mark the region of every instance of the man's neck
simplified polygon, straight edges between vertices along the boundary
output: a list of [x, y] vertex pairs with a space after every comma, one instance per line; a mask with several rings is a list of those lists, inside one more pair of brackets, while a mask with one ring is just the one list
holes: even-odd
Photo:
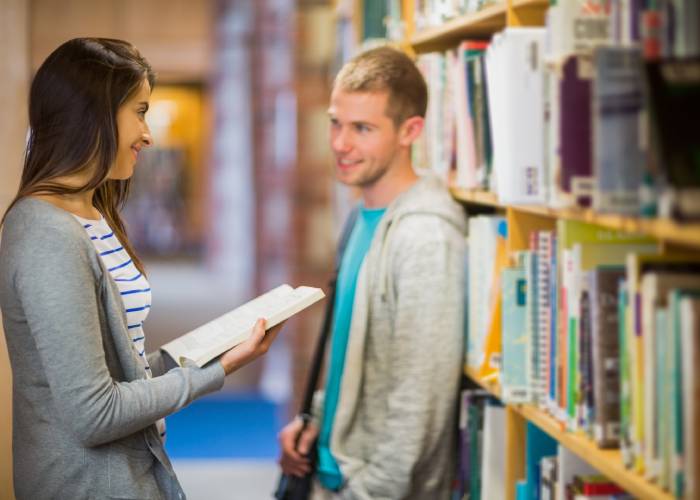
[[381, 208], [386, 207], [404, 192], [411, 188], [418, 178], [409, 159], [403, 164], [389, 170], [385, 175], [370, 186], [364, 187], [361, 191], [365, 208]]

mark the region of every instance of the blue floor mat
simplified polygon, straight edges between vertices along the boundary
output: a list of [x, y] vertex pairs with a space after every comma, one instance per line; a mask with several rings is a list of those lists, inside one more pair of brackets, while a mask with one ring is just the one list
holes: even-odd
[[277, 434], [282, 424], [280, 417], [283, 412], [279, 406], [255, 394], [220, 394], [198, 399], [186, 408], [166, 419], [167, 429], [166, 449], [172, 459], [236, 459], [275, 460], [278, 456]]

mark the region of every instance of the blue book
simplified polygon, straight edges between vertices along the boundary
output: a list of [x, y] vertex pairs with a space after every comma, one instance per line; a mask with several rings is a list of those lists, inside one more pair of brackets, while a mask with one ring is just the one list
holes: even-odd
[[528, 330], [526, 326], [526, 288], [525, 271], [522, 267], [504, 269], [501, 277], [502, 281], [502, 396], [503, 402], [514, 403], [530, 402], [530, 395], [528, 373], [529, 358], [528, 360], [529, 345]]
[[528, 500], [535, 500], [539, 499], [541, 474], [540, 465], [542, 458], [550, 456], [555, 456], [557, 453], [557, 441], [552, 438], [538, 427], [529, 421], [526, 428], [526, 494], [525, 498]]

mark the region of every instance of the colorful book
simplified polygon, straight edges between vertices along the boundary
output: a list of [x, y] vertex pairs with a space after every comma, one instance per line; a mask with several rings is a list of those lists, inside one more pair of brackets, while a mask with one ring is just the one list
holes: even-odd
[[468, 294], [470, 298], [468, 312], [467, 364], [476, 369], [480, 368], [485, 362], [486, 339], [491, 318], [490, 312], [492, 308], [491, 299], [491, 285], [499, 275], [494, 274], [494, 267], [498, 235], [499, 225], [505, 224], [505, 218], [496, 216], [477, 216], [469, 218], [469, 282]]
[[631, 421], [631, 396], [632, 390], [631, 386], [630, 353], [627, 333], [629, 318], [628, 312], [629, 294], [627, 280], [619, 281], [618, 294], [618, 315], [619, 329], [618, 334], [620, 358], [620, 449], [623, 463], [627, 468], [632, 467], [633, 463], [632, 436]]
[[543, 458], [557, 454], [557, 441], [552, 438], [538, 427], [530, 422], [528, 422], [526, 428], [525, 472], [526, 478], [526, 496], [527, 500], [539, 498], [539, 493], [541, 489], [541, 463]]
[[602, 448], [613, 448], [618, 446], [620, 431], [620, 363], [618, 303], [620, 282], [624, 279], [625, 273], [623, 266], [598, 266], [588, 274], [591, 303], [591, 330], [593, 381], [593, 437], [597, 445]]
[[643, 346], [643, 390], [644, 434], [645, 472], [646, 477], [650, 479], [656, 479], [659, 468], [659, 440], [657, 435], [658, 423], [658, 395], [656, 389], [657, 370], [655, 349], [658, 335], [666, 337], [671, 333], [668, 329], [657, 330], [655, 310], [668, 307], [668, 293], [675, 288], [700, 288], [700, 274], [672, 272], [661, 272], [657, 271], [643, 274], [640, 287], [641, 331]]
[[559, 79], [559, 153], [558, 164], [555, 168], [559, 182], [559, 198], [568, 205], [590, 206], [592, 191], [592, 178], [591, 107], [591, 84], [592, 72], [589, 64], [581, 56], [571, 55], [564, 60]]
[[683, 297], [680, 302], [681, 337], [682, 353], [682, 366], [683, 388], [682, 386], [684, 442], [688, 444], [684, 459], [686, 473], [685, 490], [686, 498], [693, 499], [700, 497], [700, 371], [698, 367], [700, 363], [700, 300], [696, 297]]
[[[678, 498], [685, 498], [685, 485], [688, 474], [686, 468], [686, 460], [687, 446], [684, 431], [684, 407], [689, 402], [684, 400], [683, 387], [685, 383], [683, 365], [683, 355], [681, 303], [685, 298], [700, 299], [700, 289], [694, 286], [693, 289], [673, 289], [668, 294], [668, 317], [669, 335], [667, 339], [668, 347], [666, 360], [671, 364], [672, 379], [671, 384], [669, 413], [670, 417], [671, 467], [671, 492]], [[698, 366], [693, 366], [690, 371], [697, 370]]]
[[641, 282], [643, 274], [657, 272], [700, 273], [700, 254], [672, 254], [668, 255], [654, 254], [632, 253], [627, 256], [626, 263], [626, 270], [629, 299], [629, 305], [626, 312], [626, 343], [629, 354], [629, 373], [631, 413], [630, 428], [631, 429], [633, 466], [638, 473], [645, 473], [645, 441], [644, 366], [645, 359], [644, 350], [644, 341], [642, 325], [643, 317], [641, 307]]
[[523, 403], [531, 401], [530, 380], [528, 376], [528, 356], [530, 341], [528, 337], [528, 330], [525, 326], [527, 320], [526, 313], [527, 283], [525, 279], [525, 271], [523, 267], [504, 269], [501, 275], [502, 285], [502, 361], [501, 378], [502, 400], [507, 403]]
[[559, 247], [558, 252], [561, 257], [562, 264], [560, 274], [561, 279], [560, 296], [560, 340], [559, 347], [562, 386], [559, 395], [560, 406], [565, 410], [566, 420], [572, 428], [576, 428], [576, 405], [580, 398], [579, 392], [580, 382], [579, 360], [580, 328], [580, 305], [583, 274], [598, 265], [623, 265], [627, 254], [634, 252], [650, 252], [656, 249], [657, 243], [648, 236], [613, 230], [578, 221], [558, 220], [557, 225]]
[[645, 155], [641, 121], [644, 108], [644, 87], [642, 57], [640, 49], [631, 47], [601, 47], [595, 50], [593, 59], [594, 73], [592, 92], [593, 166], [594, 187], [593, 196], [593, 206], [596, 211], [634, 215], [640, 212], [639, 199]]

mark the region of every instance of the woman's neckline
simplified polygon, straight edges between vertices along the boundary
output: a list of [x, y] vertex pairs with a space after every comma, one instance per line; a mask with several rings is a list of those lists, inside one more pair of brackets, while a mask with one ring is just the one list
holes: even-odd
[[31, 195], [26, 198], [36, 200], [48, 204], [57, 209], [68, 213], [80, 219], [90, 223], [97, 223], [103, 220], [104, 218], [100, 212], [95, 208], [93, 207], [95, 211], [99, 216], [98, 220], [92, 217], [86, 217], [74, 211], [69, 209], [65, 204], [56, 203], [55, 199], [48, 197], [40, 195]]

